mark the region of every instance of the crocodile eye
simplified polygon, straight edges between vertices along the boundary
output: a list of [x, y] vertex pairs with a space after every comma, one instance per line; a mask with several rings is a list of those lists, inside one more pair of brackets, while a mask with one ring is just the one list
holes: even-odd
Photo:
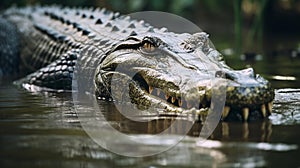
[[143, 45], [143, 49], [148, 52], [151, 52], [155, 51], [155, 46], [152, 44], [148, 42], [145, 42]]
[[150, 42], [147, 41], [143, 43], [140, 49], [141, 49], [141, 52], [148, 54], [152, 54], [156, 52], [157, 51], [157, 47], [153, 44]]

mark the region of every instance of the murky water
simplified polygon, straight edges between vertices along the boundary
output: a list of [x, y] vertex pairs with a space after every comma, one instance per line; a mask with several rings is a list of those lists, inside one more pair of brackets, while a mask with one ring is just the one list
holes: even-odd
[[[172, 149], [154, 156], [136, 158], [121, 156], [108, 151], [96, 144], [83, 130], [74, 110], [71, 94], [36, 94], [25, 91], [7, 82], [0, 84], [0, 167], [300, 167], [299, 155], [300, 157], [300, 133], [300, 95], [299, 82], [300, 75], [298, 69], [300, 60], [282, 62], [281, 58], [272, 58], [272, 64], [267, 60], [255, 63], [254, 68], [272, 81], [273, 85], [277, 88], [276, 93], [276, 99], [274, 103], [274, 112], [267, 120], [249, 123], [220, 123], [208, 140], [203, 143], [197, 137], [201, 128], [201, 123], [195, 124], [187, 137]], [[117, 128], [123, 132], [145, 136], [150, 133], [160, 132], [166, 125], [166, 121], [154, 120], [149, 123], [137, 126], [134, 122], [125, 119], [114, 111], [113, 103], [108, 102], [99, 102], [105, 111], [107, 119]], [[163, 148], [168, 145], [169, 141], [162, 139], [151, 139], [151, 141], [142, 142], [146, 147], [140, 150], [148, 150], [152, 148]], [[295, 78], [284, 78], [286, 76]], [[236, 65], [233, 59], [231, 62]], [[124, 146], [129, 145], [124, 142]]]

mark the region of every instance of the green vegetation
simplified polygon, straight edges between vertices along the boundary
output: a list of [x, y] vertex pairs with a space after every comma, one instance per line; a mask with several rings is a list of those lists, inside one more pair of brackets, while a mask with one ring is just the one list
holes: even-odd
[[[263, 28], [264, 16], [265, 10], [269, 0], [235, 0], [234, 3], [234, 11], [235, 23], [234, 21], [235, 35], [236, 49], [237, 53], [240, 53], [243, 45], [243, 41], [242, 39], [246, 39], [244, 42], [246, 43], [244, 46], [245, 50], [249, 50], [249, 48], [255, 48], [258, 50], [262, 50], [263, 32]], [[252, 18], [252, 23], [249, 27], [249, 31], [246, 33], [245, 38], [243, 38], [242, 27], [243, 29], [243, 16], [244, 14], [248, 15], [252, 15], [253, 19]], [[256, 44], [258, 44], [258, 49], [254, 44], [256, 40]]]

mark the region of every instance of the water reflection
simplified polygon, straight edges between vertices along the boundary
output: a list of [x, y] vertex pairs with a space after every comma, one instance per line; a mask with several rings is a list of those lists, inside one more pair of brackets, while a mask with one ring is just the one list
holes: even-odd
[[[0, 146], [0, 163], [1, 167], [74, 167], [161, 167], [225, 167], [244, 166], [257, 167], [266, 166], [270, 167], [287, 165], [281, 160], [287, 160], [291, 166], [300, 165], [299, 161], [293, 158], [290, 154], [299, 155], [299, 134], [295, 133], [299, 131], [299, 90], [291, 89], [277, 90], [274, 105], [274, 113], [269, 120], [247, 123], [221, 122], [207, 141], [199, 140], [199, 131], [202, 127], [202, 123], [194, 123], [187, 119], [182, 118], [176, 128], [170, 131], [168, 136], [141, 142], [147, 146], [142, 150], [148, 150], [152, 148], [161, 148], [169, 143], [165, 140], [181, 132], [185, 132], [189, 126], [193, 125], [187, 136], [181, 143], [166, 152], [151, 157], [133, 158], [120, 156], [103, 149], [98, 145], [84, 132], [74, 111], [71, 97], [67, 95], [55, 94], [33, 94], [26, 92], [9, 85], [0, 87]], [[167, 117], [160, 119], [154, 117], [149, 122], [135, 123], [130, 121], [114, 111], [112, 104], [108, 102], [102, 102], [101, 107], [105, 110], [105, 116], [113, 127], [123, 132], [145, 137], [150, 134], [156, 134], [169, 127], [173, 120]], [[125, 142], [122, 147], [128, 147]]]
[[[102, 108], [107, 108], [107, 110], [104, 110], [106, 119], [110, 122], [115, 129], [124, 133], [137, 134], [158, 134], [172, 126], [172, 129], [168, 129], [168, 134], [172, 134], [182, 135], [186, 133], [190, 136], [199, 137], [203, 127], [203, 123], [191, 121], [188, 116], [173, 116], [175, 115], [161, 117], [153, 116], [143, 116], [145, 121], [141, 122], [133, 121], [127, 118], [120, 113], [114, 108], [113, 103], [106, 102], [104, 101], [100, 101], [99, 104]], [[267, 119], [262, 121], [256, 122], [247, 123], [226, 122], [220, 122], [209, 138], [212, 139], [226, 141], [248, 141], [269, 142], [272, 132], [272, 123]], [[176, 119], [176, 123], [174, 122]]]

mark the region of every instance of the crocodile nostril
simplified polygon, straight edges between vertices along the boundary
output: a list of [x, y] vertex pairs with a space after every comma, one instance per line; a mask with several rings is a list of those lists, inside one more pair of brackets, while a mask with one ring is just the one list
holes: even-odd
[[235, 78], [234, 74], [228, 73], [229, 72], [220, 71], [216, 71], [215, 76], [217, 78], [222, 78], [232, 80], [236, 79]]

